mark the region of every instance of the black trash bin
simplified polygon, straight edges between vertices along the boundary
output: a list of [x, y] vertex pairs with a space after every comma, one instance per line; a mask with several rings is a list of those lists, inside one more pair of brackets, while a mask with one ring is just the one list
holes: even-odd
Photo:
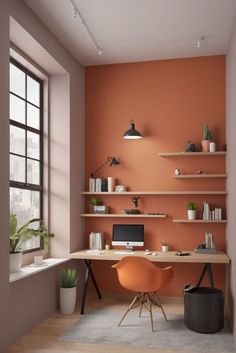
[[184, 292], [184, 323], [190, 330], [202, 333], [214, 333], [219, 331], [223, 328], [224, 324], [224, 299], [223, 292], [219, 289], [207, 287], [196, 287], [189, 290], [186, 286]]

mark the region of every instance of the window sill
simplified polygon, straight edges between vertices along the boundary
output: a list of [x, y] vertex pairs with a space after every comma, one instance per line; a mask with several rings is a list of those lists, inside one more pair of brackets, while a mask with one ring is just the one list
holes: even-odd
[[70, 260], [69, 258], [49, 258], [44, 260], [44, 262], [48, 264], [44, 266], [42, 266], [32, 267], [28, 265], [22, 267], [20, 271], [15, 273], [10, 273], [9, 282], [11, 283], [30, 276], [56, 266], [66, 262]]

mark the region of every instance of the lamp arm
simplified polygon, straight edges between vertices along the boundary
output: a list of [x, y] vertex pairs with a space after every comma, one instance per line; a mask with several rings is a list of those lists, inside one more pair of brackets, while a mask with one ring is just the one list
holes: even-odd
[[109, 162], [110, 162], [110, 157], [108, 157], [106, 162], [104, 163], [94, 171], [95, 172], [90, 173], [91, 178], [94, 178], [95, 174], [101, 169]]

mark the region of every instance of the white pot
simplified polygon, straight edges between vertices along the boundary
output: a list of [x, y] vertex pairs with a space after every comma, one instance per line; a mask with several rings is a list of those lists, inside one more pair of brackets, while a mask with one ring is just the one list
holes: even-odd
[[73, 314], [75, 309], [76, 301], [76, 287], [68, 288], [61, 288], [60, 286], [60, 309], [62, 314], [66, 315]]
[[196, 210], [188, 210], [188, 219], [191, 220], [195, 220], [196, 218], [196, 214], [197, 214]]
[[168, 245], [162, 245], [162, 252], [168, 252]]
[[21, 270], [22, 262], [22, 253], [20, 252], [16, 252], [18, 253], [10, 253], [10, 273], [19, 272]]

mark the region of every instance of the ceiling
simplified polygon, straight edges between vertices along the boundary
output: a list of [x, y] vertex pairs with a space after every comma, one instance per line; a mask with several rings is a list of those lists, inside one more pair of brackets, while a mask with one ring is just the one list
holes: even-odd
[[[226, 54], [236, 11], [236, 0], [230, 0], [73, 0], [84, 19], [92, 35], [103, 52], [102, 55], [98, 55], [98, 50], [95, 49], [94, 44], [81, 22], [73, 18], [74, 12], [71, 0], [25, 0], [26, 3], [72, 55], [84, 66], [165, 59], [198, 56]], [[197, 48], [197, 41], [203, 36], [201, 46]]]

